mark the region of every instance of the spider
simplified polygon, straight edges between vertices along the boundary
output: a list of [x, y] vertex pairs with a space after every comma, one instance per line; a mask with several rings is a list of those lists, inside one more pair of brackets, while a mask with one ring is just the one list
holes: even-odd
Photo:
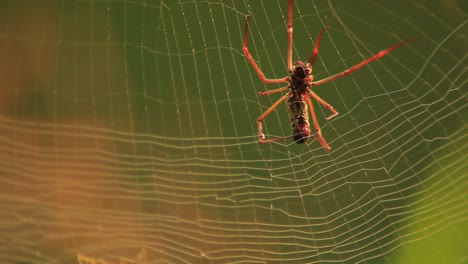
[[[328, 27], [323, 28], [318, 35], [311, 56], [307, 62], [298, 61], [292, 64], [292, 18], [293, 0], [288, 0], [287, 41], [287, 64], [289, 75], [283, 78], [275, 79], [270, 79], [266, 78], [261, 70], [250, 54], [247, 48], [247, 39], [249, 22], [250, 16], [247, 16], [243, 38], [243, 52], [263, 83], [270, 84], [287, 82], [288, 85], [280, 88], [258, 92], [260, 96], [270, 95], [275, 93], [282, 92], [289, 89], [289, 92], [281, 97], [274, 103], [262, 114], [256, 120], [258, 132], [258, 139], [260, 143], [265, 143], [277, 141], [292, 137], [296, 143], [304, 143], [311, 135], [308, 110], [310, 109], [310, 113], [312, 118], [312, 122], [315, 132], [313, 135], [326, 151], [332, 150], [321, 134], [312, 102], [309, 96], [313, 98], [321, 105], [330, 111], [332, 114], [325, 119], [330, 120], [338, 115], [338, 112], [309, 88], [323, 84], [345, 76], [367, 64], [380, 58], [398, 47], [408, 44], [412, 39], [396, 43], [388, 48], [339, 73], [317, 81], [313, 81], [312, 68], [318, 53], [319, 44], [323, 33]], [[267, 139], [262, 132], [262, 120], [267, 116], [284, 100], [287, 100], [288, 111], [292, 129], [292, 135]]]

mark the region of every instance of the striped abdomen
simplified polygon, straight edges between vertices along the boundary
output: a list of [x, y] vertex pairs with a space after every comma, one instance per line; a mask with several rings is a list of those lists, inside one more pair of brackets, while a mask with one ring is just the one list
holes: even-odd
[[291, 96], [287, 101], [288, 111], [291, 124], [292, 128], [292, 132], [293, 138], [296, 143], [304, 143], [310, 136], [310, 128], [308, 118], [309, 120], [308, 107], [306, 101], [299, 98], [299, 96]]

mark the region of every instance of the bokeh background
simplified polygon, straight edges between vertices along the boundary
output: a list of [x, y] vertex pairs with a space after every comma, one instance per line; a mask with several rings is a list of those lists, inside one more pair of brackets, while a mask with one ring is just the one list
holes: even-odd
[[[468, 241], [466, 112], [467, 60], [467, 5], [462, 1], [353, 0], [296, 0], [294, 7], [294, 60], [308, 60], [317, 32], [327, 25], [331, 28], [324, 34], [314, 72], [315, 79], [321, 79], [350, 67], [378, 51], [406, 38], [418, 37], [420, 41], [401, 48], [344, 78], [315, 88], [315, 92], [337, 109], [339, 117], [326, 122], [327, 111], [315, 104], [323, 135], [333, 149], [328, 153], [313, 139], [303, 146], [289, 141], [257, 145], [255, 119], [281, 96], [259, 97], [257, 91], [281, 86], [263, 84], [242, 53], [242, 37], [246, 15], [251, 15], [248, 49], [269, 78], [286, 76], [286, 1], [122, 1], [78, 0], [50, 1], [2, 0], [0, 9], [0, 263], [467, 263]], [[263, 123], [267, 136], [289, 135], [290, 131], [286, 108], [281, 104]]]

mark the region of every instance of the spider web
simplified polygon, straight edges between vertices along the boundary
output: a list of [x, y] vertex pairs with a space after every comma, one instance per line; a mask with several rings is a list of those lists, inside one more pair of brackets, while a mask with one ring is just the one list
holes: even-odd
[[[263, 84], [242, 53], [242, 36], [246, 15], [250, 14], [249, 50], [267, 77], [278, 78], [286, 75], [286, 1], [94, 1], [23, 2], [3, 1], [0, 5], [0, 131], [1, 231], [0, 256], [2, 263], [423, 263], [467, 263], [467, 203], [466, 84], [467, 8], [459, 1], [396, 1], [372, 0], [338, 1], [296, 0], [294, 8], [294, 33], [293, 60], [307, 60], [317, 34], [326, 24], [331, 26], [323, 37], [314, 72], [316, 81], [344, 70], [377, 52], [405, 38], [420, 37], [419, 42], [400, 48], [344, 78], [313, 89], [341, 114], [327, 123], [325, 109], [315, 104], [323, 136], [333, 149], [327, 153], [314, 139], [302, 145], [287, 141], [261, 145], [257, 144], [255, 119], [281, 95], [258, 97], [257, 91], [281, 86]], [[264, 120], [264, 131], [269, 137], [288, 135], [290, 130], [286, 109], [283, 103]]]

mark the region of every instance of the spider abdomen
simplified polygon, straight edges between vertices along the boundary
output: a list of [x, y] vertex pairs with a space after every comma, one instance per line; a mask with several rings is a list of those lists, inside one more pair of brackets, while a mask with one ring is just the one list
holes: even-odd
[[290, 119], [292, 130], [292, 137], [296, 143], [304, 143], [310, 136], [310, 132], [308, 108], [306, 101], [301, 98], [301, 96], [291, 96], [287, 101], [288, 111]]

